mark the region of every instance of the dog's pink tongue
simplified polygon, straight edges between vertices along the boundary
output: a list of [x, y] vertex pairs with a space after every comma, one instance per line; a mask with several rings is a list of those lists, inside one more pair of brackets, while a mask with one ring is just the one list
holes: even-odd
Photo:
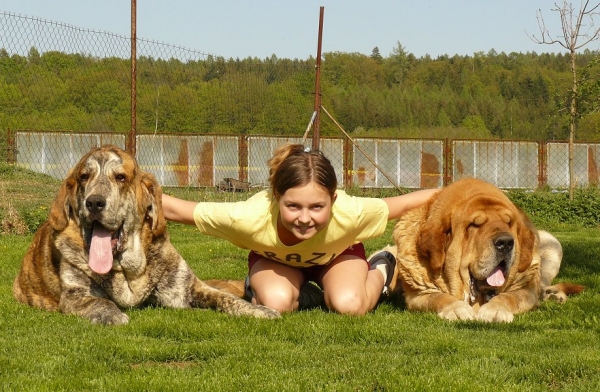
[[489, 285], [491, 286], [498, 287], [502, 286], [505, 282], [505, 278], [502, 270], [498, 265], [487, 278], [486, 280]]
[[111, 270], [113, 262], [113, 258], [111, 240], [111, 233], [99, 224], [94, 224], [89, 254], [89, 267], [95, 272], [99, 274], [106, 274]]

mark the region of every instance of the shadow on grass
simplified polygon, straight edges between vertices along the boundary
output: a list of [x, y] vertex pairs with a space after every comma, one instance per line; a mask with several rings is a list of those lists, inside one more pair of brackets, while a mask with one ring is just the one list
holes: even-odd
[[563, 243], [563, 259], [557, 281], [571, 281], [585, 285], [588, 288], [598, 288], [598, 271], [600, 248], [600, 243], [586, 241], [588, 242], [571, 243]]

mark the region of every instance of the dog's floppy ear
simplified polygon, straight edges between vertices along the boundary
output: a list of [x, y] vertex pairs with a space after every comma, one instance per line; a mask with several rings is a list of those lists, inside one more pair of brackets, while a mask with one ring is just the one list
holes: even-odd
[[70, 173], [68, 177], [62, 183], [58, 193], [51, 206], [48, 221], [53, 229], [59, 231], [64, 230], [68, 225], [73, 205], [71, 207], [72, 193], [75, 191], [76, 181], [73, 173]]
[[440, 274], [445, 261], [446, 253], [446, 243], [450, 240], [452, 235], [451, 228], [451, 214], [447, 211], [443, 211], [438, 207], [439, 214], [433, 213], [428, 215], [425, 223], [420, 230], [417, 237], [416, 247], [419, 257], [428, 261], [434, 275]]
[[517, 233], [520, 243], [520, 256], [518, 262], [518, 272], [523, 272], [527, 270], [531, 264], [533, 256], [534, 247], [536, 246], [537, 231], [532, 223], [529, 219], [521, 210], [517, 211], [521, 214], [522, 219], [518, 221]]
[[151, 173], [141, 172], [140, 175], [140, 185], [142, 189], [142, 199], [145, 200], [141, 202], [145, 209], [144, 213], [145, 215], [145, 219], [149, 220], [151, 224], [151, 228], [154, 236], [158, 236], [164, 234], [166, 230], [166, 220], [163, 213], [162, 206], [162, 190], [159, 183]]

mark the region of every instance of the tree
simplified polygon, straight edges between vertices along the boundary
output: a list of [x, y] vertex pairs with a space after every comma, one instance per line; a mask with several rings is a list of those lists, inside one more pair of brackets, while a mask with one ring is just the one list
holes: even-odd
[[372, 53], [370, 57], [374, 60], [381, 64], [383, 60], [383, 58], [378, 47], [377, 46], [373, 48]]
[[573, 192], [575, 184], [574, 171], [574, 156], [573, 152], [574, 148], [574, 138], [578, 113], [578, 82], [576, 66], [576, 51], [593, 41], [598, 40], [600, 32], [600, 28], [596, 28], [594, 24], [594, 18], [600, 14], [599, 10], [600, 4], [589, 6], [589, 0], [583, 0], [579, 12], [575, 14], [572, 4], [564, 0], [561, 5], [555, 4], [555, 8], [551, 11], [556, 11], [560, 14], [562, 32], [563, 34], [562, 39], [554, 39], [545, 25], [541, 10], [537, 12], [538, 25], [541, 35], [540, 39], [534, 36], [529, 37], [538, 44], [558, 44], [569, 51], [571, 68], [572, 84], [570, 93], [569, 130], [569, 198], [573, 201]]
[[579, 101], [578, 106], [580, 114], [580, 120], [578, 124], [578, 134], [584, 138], [589, 140], [596, 139], [600, 139], [600, 131], [597, 126], [600, 122], [600, 57], [595, 57], [584, 66], [580, 73]]
[[413, 54], [409, 54], [398, 40], [397, 46], [393, 48], [392, 52], [388, 58], [386, 63], [388, 70], [388, 79], [391, 84], [401, 84], [404, 80], [409, 69], [410, 65], [410, 58]]

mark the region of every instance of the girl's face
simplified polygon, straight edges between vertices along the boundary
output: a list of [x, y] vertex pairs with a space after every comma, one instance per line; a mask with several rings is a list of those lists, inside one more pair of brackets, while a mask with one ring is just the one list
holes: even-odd
[[328, 224], [330, 218], [332, 207], [336, 195], [332, 198], [325, 188], [312, 182], [306, 185], [288, 189], [278, 200], [280, 212], [278, 223], [278, 233], [282, 242], [289, 246], [311, 238]]

